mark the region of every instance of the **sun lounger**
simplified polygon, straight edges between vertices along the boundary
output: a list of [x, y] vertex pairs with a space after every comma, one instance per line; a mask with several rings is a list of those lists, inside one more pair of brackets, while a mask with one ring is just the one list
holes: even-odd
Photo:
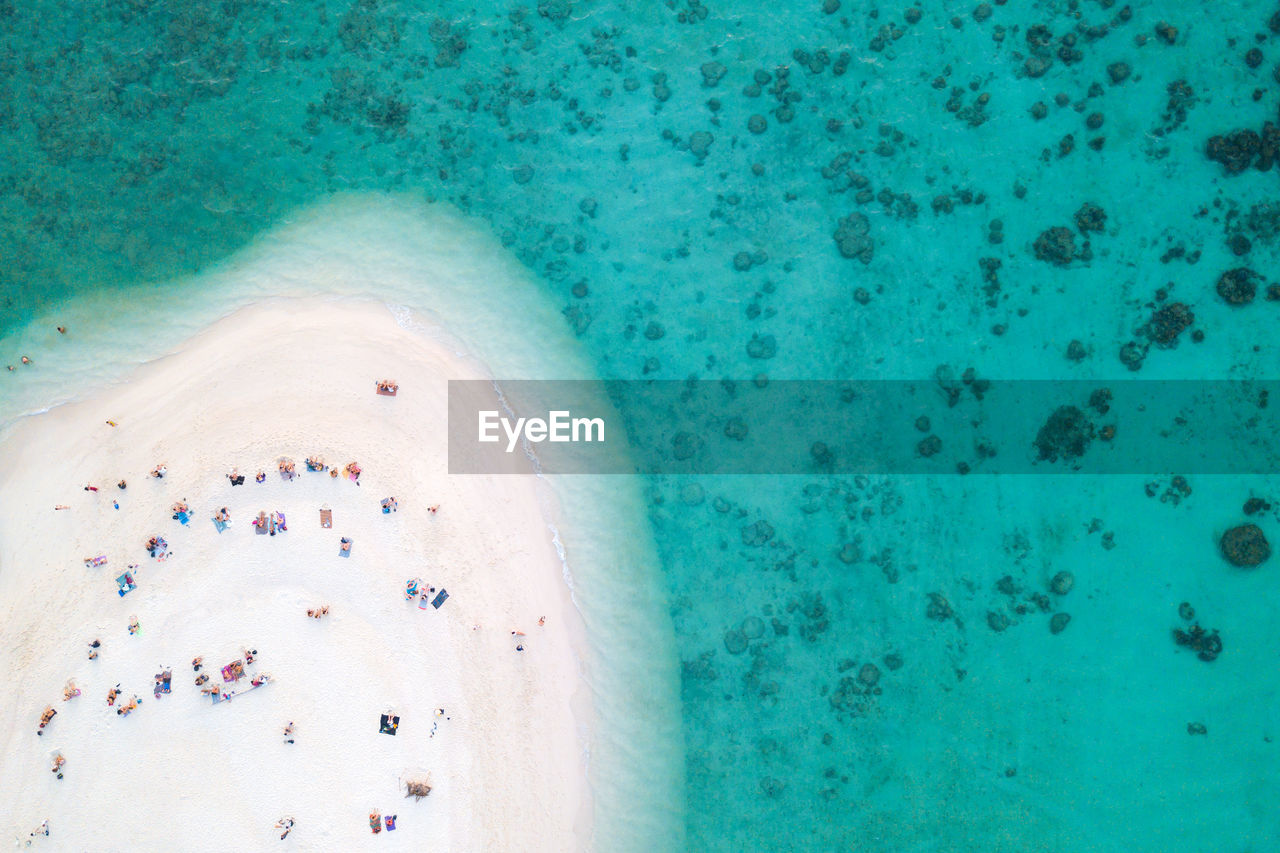
[[438, 610], [449, 597], [449, 593], [442, 588], [438, 593], [432, 602], [432, 607]]
[[320, 509], [320, 521], [322, 529], [332, 529], [332, 509]]

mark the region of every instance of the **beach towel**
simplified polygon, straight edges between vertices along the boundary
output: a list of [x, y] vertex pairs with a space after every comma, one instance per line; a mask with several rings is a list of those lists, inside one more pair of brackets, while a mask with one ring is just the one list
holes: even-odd
[[254, 522], [255, 532], [260, 535], [265, 535], [267, 531], [268, 522], [259, 523], [259, 522], [256, 518]]
[[117, 577], [118, 591], [118, 595], [122, 597], [132, 590], [136, 589], [136, 585], [132, 576], [129, 572]]
[[287, 526], [285, 514], [277, 510], [274, 514], [278, 530], [285, 532], [287, 531]]
[[108, 563], [108, 559], [104, 554], [89, 558], [85, 558], [84, 562], [87, 567], [99, 567]]
[[393, 831], [396, 827], [395, 828], [396, 815], [389, 815], [384, 817], [385, 826], [388, 831]]
[[320, 521], [322, 529], [332, 529], [332, 509], [320, 509]]
[[184, 511], [176, 513], [173, 517], [178, 520], [179, 520], [182, 525], [187, 525], [190, 517], [188, 512]]
[[376, 812], [371, 812], [369, 818], [369, 822], [372, 833], [376, 834], [382, 831], [380, 814]]
[[219, 533], [223, 533], [228, 526], [229, 526], [229, 522], [221, 521], [216, 519], [211, 519], [215, 527]]
[[423, 610], [427, 609], [429, 603], [431, 598], [430, 591], [424, 588], [420, 593], [418, 609]]
[[420, 579], [410, 579], [406, 581], [405, 596], [405, 600], [408, 601], [417, 596], [419, 591]]
[[398, 386], [391, 385], [387, 386], [378, 385], [376, 388], [376, 392], [378, 395], [395, 397], [398, 391]]
[[386, 714], [382, 714], [380, 718], [380, 733], [395, 736], [399, 721], [399, 717]]
[[[352, 543], [351, 539], [344, 537], [341, 541], [339, 553], [339, 556], [346, 558], [350, 556], [350, 546]], [[344, 549], [342, 545], [349, 546]]]

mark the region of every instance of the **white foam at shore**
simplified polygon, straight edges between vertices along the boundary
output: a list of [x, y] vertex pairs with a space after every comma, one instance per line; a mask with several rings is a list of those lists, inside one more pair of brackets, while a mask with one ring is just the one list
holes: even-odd
[[[8, 337], [3, 347], [28, 353], [36, 365], [19, 371], [0, 405], [0, 421], [11, 434], [26, 420], [22, 415], [68, 399], [82, 399], [129, 378], [137, 363], [161, 358], [215, 320], [253, 302], [288, 312], [288, 299], [321, 295], [371, 298], [388, 304], [398, 326], [443, 345], [478, 374], [510, 378], [577, 378], [591, 375], [556, 311], [518, 265], [488, 237], [446, 210], [379, 197], [347, 197], [305, 213], [199, 280], [161, 291], [142, 290], [124, 302], [93, 296]], [[565, 585], [571, 587], [586, 628], [587, 646], [581, 663], [588, 687], [591, 814], [574, 842], [604, 850], [671, 848], [680, 845], [683, 765], [680, 742], [677, 667], [670, 625], [640, 499], [633, 484], [621, 478], [564, 478], [538, 486], [549, 494], [540, 505], [554, 516], [544, 520]], [[4, 756], [33, 748], [29, 707], [17, 707]], [[17, 554], [0, 540], [0, 588], [13, 589]], [[58, 649], [75, 650], [67, 665], [77, 671], [84, 666], [79, 630]], [[17, 675], [25, 700], [34, 702], [34, 673]], [[160, 702], [136, 720], [140, 727], [170, 709]], [[19, 828], [42, 814], [2, 814]], [[47, 565], [38, 570], [47, 577], [67, 567]], [[70, 327], [65, 338], [50, 330], [60, 323]], [[58, 409], [32, 420], [59, 416]]]

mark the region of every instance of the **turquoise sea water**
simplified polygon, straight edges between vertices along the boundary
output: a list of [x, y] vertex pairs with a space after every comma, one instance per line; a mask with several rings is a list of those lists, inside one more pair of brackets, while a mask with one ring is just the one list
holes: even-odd
[[[550, 0], [524, 6], [358, 2], [294, 4], [0, 4], [0, 363], [37, 362], [3, 378], [3, 420], [43, 407], [139, 358], [141, 339], [153, 355], [218, 314], [220, 294], [198, 293], [200, 274], [249, 244], [342, 193], [380, 193], [459, 208], [525, 266], [607, 378], [927, 379], [942, 370], [998, 379], [1276, 378], [1278, 303], [1265, 297], [1276, 263], [1276, 170], [1231, 173], [1205, 156], [1208, 138], [1277, 121], [1275, 5], [1259, 2], [933, 4], [658, 2], [639, 6]], [[685, 802], [673, 805], [689, 849], [1032, 850], [1269, 850], [1277, 843], [1275, 557], [1252, 572], [1228, 567], [1216, 546], [1224, 529], [1251, 520], [1280, 542], [1275, 508], [1245, 516], [1247, 498], [1279, 498], [1276, 476], [1207, 477], [1195, 471], [1153, 471], [1147, 476], [823, 476], [655, 478], [645, 483], [682, 678]], [[1224, 654], [1207, 664], [1171, 640], [1184, 600], [1223, 638]], [[1245, 265], [1263, 277], [1253, 302], [1230, 306], [1214, 289], [1222, 272]], [[1171, 346], [1146, 327], [1159, 307], [1185, 303], [1195, 319]], [[153, 305], [154, 329], [119, 328], [115, 345], [95, 336], [124, 305]], [[1077, 255], [1063, 266], [1036, 257], [1036, 239], [1055, 225], [1069, 229]], [[1098, 231], [1075, 217], [1087, 202], [1106, 212]], [[1047, 586], [1063, 570], [1076, 580], [1065, 596]], [[72, 317], [67, 340], [52, 330], [53, 317]], [[1060, 634], [1048, 629], [1055, 613], [1072, 616]], [[414, 305], [412, 294], [366, 294]], [[82, 329], [95, 350], [75, 350]]]

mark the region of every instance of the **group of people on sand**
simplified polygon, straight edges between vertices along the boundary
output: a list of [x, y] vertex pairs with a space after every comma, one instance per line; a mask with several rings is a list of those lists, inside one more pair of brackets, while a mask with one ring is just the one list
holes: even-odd
[[320, 619], [329, 613], [329, 605], [323, 605], [317, 608], [312, 608], [307, 610], [307, 616], [316, 619]]
[[[331, 477], [336, 479], [341, 475], [359, 484], [358, 479], [362, 469], [355, 461], [348, 463], [339, 471], [337, 467], [330, 468], [324, 461], [323, 456], [313, 455], [306, 459], [305, 463], [306, 469], [310, 472], [321, 472], [328, 471]], [[295, 462], [287, 457], [281, 457], [278, 461], [278, 470], [284, 480], [292, 480], [297, 476]], [[239, 473], [237, 469], [233, 469], [226, 476], [233, 486], [243, 485], [245, 481], [245, 476]], [[260, 469], [255, 476], [255, 481], [260, 484], [266, 480], [266, 473]]]

